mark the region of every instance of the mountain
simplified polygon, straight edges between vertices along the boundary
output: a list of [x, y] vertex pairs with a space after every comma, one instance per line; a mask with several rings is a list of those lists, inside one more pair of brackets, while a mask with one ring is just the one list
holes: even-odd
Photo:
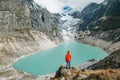
[[100, 30], [106, 31], [115, 29], [120, 28], [119, 24], [120, 26], [119, 20], [120, 22], [120, 1], [118, 0], [105, 0], [105, 1], [99, 4], [96, 3], [92, 3], [87, 6], [80, 12], [75, 12], [71, 15], [75, 17], [75, 18], [79, 18], [83, 20], [83, 23], [79, 25], [79, 30], [84, 30], [88, 29], [93, 30], [99, 29]]
[[95, 46], [103, 49], [109, 53], [111, 53], [110, 54], [119, 49], [120, 37], [120, 28], [119, 24], [120, 20], [120, 5], [120, 1], [118, 0], [104, 0], [103, 2], [99, 4], [95, 3], [92, 3], [87, 6], [81, 11], [76, 10], [71, 8], [70, 10], [65, 10], [65, 12], [64, 12], [58, 16], [55, 15], [57, 20], [61, 27], [60, 26], [60, 31], [63, 36], [63, 40], [67, 40], [71, 39], [74, 40], [74, 39], [80, 42], [81, 42]]
[[51, 48], [56, 46], [56, 44], [60, 42], [59, 30], [58, 29], [59, 25], [58, 24], [55, 20], [54, 16], [49, 12], [45, 9], [40, 6], [32, 0], [0, 0], [0, 80], [26, 80], [24, 79], [35, 80], [36, 78], [36, 77], [25, 73], [20, 71], [15, 70], [12, 66], [15, 61], [24, 56], [32, 54], [46, 49]]
[[[20, 46], [19, 43], [25, 42], [39, 42], [37, 43], [40, 47], [39, 43], [40, 45], [39, 41], [36, 40], [42, 38], [42, 35], [45, 35], [47, 40], [48, 37], [48, 40], [56, 42], [60, 39], [58, 35], [59, 35], [58, 26], [59, 26], [57, 22], [55, 20], [54, 16], [49, 12], [45, 9], [40, 6], [32, 0], [1, 0], [0, 3], [0, 36], [0, 41], [2, 44], [5, 43], [11, 43], [18, 42], [18, 45], [18, 46], [11, 45], [15, 47], [15, 48], [11, 47], [8, 48], [12, 48], [13, 51], [18, 49], [15, 49], [16, 47]], [[24, 43], [22, 44], [25, 45]], [[23, 46], [25, 47], [27, 46]], [[16, 50], [15, 52], [17, 52]]]
[[[45, 9], [40, 6], [32, 0], [1, 0], [0, 3], [0, 45], [1, 43], [0, 49], [1, 53], [3, 53], [7, 54], [7, 52], [13, 53], [13, 54], [10, 55], [15, 55], [14, 53], [18, 53], [16, 54], [19, 55], [19, 56], [26, 53], [32, 53], [35, 51], [42, 50], [55, 46], [56, 44], [60, 39], [58, 35], [59, 35], [58, 27], [59, 27], [58, 23], [55, 20], [54, 16], [49, 12]], [[54, 45], [48, 45], [47, 47], [45, 43], [47, 43], [51, 42], [49, 43]], [[41, 45], [42, 44], [44, 45]]]
[[[73, 35], [74, 37], [77, 41], [92, 45], [93, 46], [99, 47], [103, 49], [109, 53], [111, 54], [112, 53], [117, 50], [119, 50], [120, 36], [120, 1], [118, 0], [104, 0], [103, 2], [99, 4], [95, 3], [92, 3], [87, 6], [81, 11], [75, 10], [71, 10], [66, 13], [74, 19], [79, 19], [80, 21], [81, 22], [76, 22], [76, 25], [73, 27], [76, 29], [74, 34]], [[70, 20], [69, 18], [68, 20]], [[77, 29], [76, 27], [77, 25]], [[71, 28], [71, 25], [70, 26]]]
[[50, 35], [54, 35], [53, 34], [54, 31], [57, 35], [57, 31], [56, 31], [58, 26], [52, 14], [50, 13], [45, 9], [41, 7], [32, 0], [1, 0], [0, 3], [0, 30], [4, 32], [9, 32], [16, 31], [20, 30], [25, 29], [31, 30], [34, 29], [38, 31], [44, 32], [45, 33], [49, 36], [51, 36], [48, 38], [52, 38], [54, 37]]

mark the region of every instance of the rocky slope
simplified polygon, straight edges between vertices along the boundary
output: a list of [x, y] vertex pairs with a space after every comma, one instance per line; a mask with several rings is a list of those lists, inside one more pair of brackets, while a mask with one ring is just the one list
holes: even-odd
[[56, 20], [55, 19], [51, 13], [50, 13], [45, 9], [41, 7], [32, 0], [0, 0], [0, 80], [28, 80], [26, 79], [32, 80], [37, 78], [37, 76], [33, 76], [23, 72], [17, 71], [14, 68], [13, 70], [12, 64], [20, 58], [34, 53], [38, 51], [40, 51], [50, 48], [57, 46], [55, 44], [60, 42], [58, 27], [58, 23], [54, 21]]
[[89, 67], [91, 69], [109, 69], [107, 68], [117, 69], [118, 68], [119, 70], [120, 66], [120, 50], [119, 50], [115, 52], [106, 57], [105, 59], [101, 60], [97, 63]]
[[77, 31], [77, 34], [75, 34], [75, 37], [77, 41], [92, 45], [93, 46], [99, 47], [100, 48], [106, 51], [110, 54], [114, 52], [115, 51], [119, 50], [120, 48], [120, 29], [116, 29], [118, 30], [103, 31], [92, 31], [88, 30], [82, 31]]
[[56, 73], [55, 77], [50, 79], [51, 80], [119, 80], [120, 78], [120, 69], [111, 69], [101, 70], [103, 69], [99, 70], [93, 70], [95, 71], [91, 70], [83, 70], [85, 69], [81, 70], [78, 69], [74, 67], [70, 68], [72, 69], [67, 69], [63, 66], [61, 66]]
[[[57, 31], [58, 33], [57, 29], [58, 25], [54, 18], [52, 14], [51, 14], [45, 9], [41, 7], [32, 0], [1, 0], [0, 3], [0, 30], [4, 32], [9, 32], [14, 31], [12, 32], [24, 29], [25, 31], [25, 29], [29, 30], [33, 29], [43, 32], [47, 34], [49, 38], [53, 39], [55, 35], [56, 37], [57, 35]], [[53, 33], [54, 31], [54, 35], [53, 37]]]
[[[51, 14], [45, 9], [41, 7], [32, 0], [1, 0], [0, 3], [0, 45], [1, 43], [0, 50], [2, 51], [7, 50], [8, 52], [11, 51], [18, 54], [19, 55], [27, 53], [32, 53], [36, 51], [41, 50], [55, 46], [55, 41], [57, 43], [59, 40], [59, 35], [58, 37], [59, 32], [57, 28], [58, 26], [57, 22], [55, 22], [55, 20], [52, 14]], [[49, 43], [50, 41], [50, 45], [47, 46], [47, 45], [43, 43], [47, 43], [47, 42]], [[51, 45], [52, 43], [53, 45], [53, 46]], [[52, 42], [53, 40], [54, 42]]]

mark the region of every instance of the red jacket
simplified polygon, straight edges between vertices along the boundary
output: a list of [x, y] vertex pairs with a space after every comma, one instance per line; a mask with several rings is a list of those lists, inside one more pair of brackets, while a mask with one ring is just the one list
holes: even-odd
[[70, 62], [72, 58], [71, 54], [70, 53], [69, 51], [68, 53], [67, 53], [65, 58], [66, 62]]

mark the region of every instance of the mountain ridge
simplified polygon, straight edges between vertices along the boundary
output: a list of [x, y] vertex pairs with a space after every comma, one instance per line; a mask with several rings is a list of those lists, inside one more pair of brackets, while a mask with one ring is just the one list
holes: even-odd
[[120, 2], [119, 0], [115, 0], [111, 1], [112, 0], [104, 0], [103, 2], [99, 4], [95, 3], [91, 3], [82, 10], [81, 12], [77, 11], [77, 14], [75, 11], [73, 14], [69, 14], [71, 15], [75, 18], [78, 18], [83, 20], [83, 23], [79, 25], [79, 30], [84, 30], [88, 29], [92, 30], [96, 30], [96, 26], [99, 26], [99, 30], [104, 30], [106, 31], [120, 28], [119, 24], [120, 16], [119, 18], [120, 14], [120, 8], [119, 10], [120, 6]]

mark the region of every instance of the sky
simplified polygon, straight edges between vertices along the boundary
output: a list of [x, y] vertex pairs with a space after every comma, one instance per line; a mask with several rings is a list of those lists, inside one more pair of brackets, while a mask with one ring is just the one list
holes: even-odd
[[93, 2], [100, 3], [105, 0], [33, 0], [40, 5], [48, 10], [49, 12], [54, 13], [61, 13], [62, 12], [64, 7], [66, 6], [70, 6], [70, 7], [78, 10], [82, 10], [84, 7]]

